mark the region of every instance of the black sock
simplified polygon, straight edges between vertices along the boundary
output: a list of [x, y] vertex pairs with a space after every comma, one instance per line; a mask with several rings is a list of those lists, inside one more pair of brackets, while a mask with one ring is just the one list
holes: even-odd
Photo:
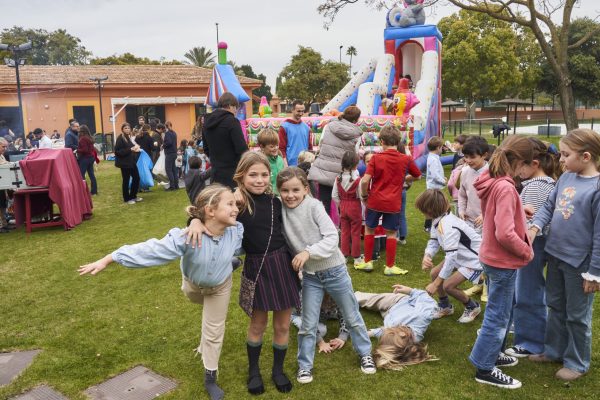
[[450, 307], [450, 304], [448, 296], [440, 296], [439, 299], [438, 304], [440, 308], [446, 308]]
[[264, 386], [260, 372], [259, 363], [260, 355], [262, 347], [262, 342], [251, 342], [247, 341], [247, 351], [249, 366], [249, 375], [247, 387], [248, 391], [252, 394], [260, 394], [264, 392]]
[[292, 389], [292, 385], [290, 381], [283, 371], [283, 366], [287, 350], [287, 345], [281, 345], [273, 344], [273, 352], [274, 358], [272, 372], [272, 379], [275, 384], [278, 391], [284, 393], [290, 392]]
[[477, 369], [477, 372], [482, 375], [489, 375], [492, 371], [493, 370], [489, 370]]
[[204, 382], [205, 388], [208, 393], [211, 400], [222, 400], [224, 397], [224, 391], [217, 385], [216, 381], [217, 375], [217, 371], [205, 370], [205, 378]]
[[479, 306], [480, 305], [476, 302], [471, 299], [473, 298], [469, 298], [468, 302], [466, 303], [464, 303], [465, 308], [469, 309], [473, 309]]

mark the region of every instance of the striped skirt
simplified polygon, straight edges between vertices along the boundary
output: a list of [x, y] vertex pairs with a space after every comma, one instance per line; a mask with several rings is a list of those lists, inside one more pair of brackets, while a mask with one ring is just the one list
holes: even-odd
[[[266, 254], [265, 260], [257, 282], [254, 298], [253, 308], [258, 310], [267, 311], [278, 311], [300, 306], [299, 292], [300, 288], [300, 282], [297, 274], [293, 269], [291, 263], [292, 258], [287, 246], [283, 247]], [[263, 256], [263, 254], [247, 254], [244, 261], [243, 273], [246, 278], [254, 281], [259, 270]]]

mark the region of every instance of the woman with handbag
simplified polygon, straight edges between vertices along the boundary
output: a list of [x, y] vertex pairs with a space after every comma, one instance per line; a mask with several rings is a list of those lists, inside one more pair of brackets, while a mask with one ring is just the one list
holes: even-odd
[[[273, 312], [273, 358], [272, 379], [278, 391], [284, 393], [292, 391], [292, 384], [284, 372], [283, 367], [288, 345], [290, 320], [292, 308], [300, 306], [299, 295], [299, 278], [292, 268], [291, 255], [283, 235], [282, 218], [282, 203], [272, 192], [270, 181], [270, 164], [265, 155], [260, 152], [246, 152], [242, 156], [233, 177], [238, 186], [236, 197], [239, 201], [240, 209], [238, 219], [245, 227], [243, 243], [246, 256], [241, 280], [240, 297], [240, 305], [251, 318], [247, 336], [247, 352], [249, 364], [249, 375], [247, 386], [248, 392], [254, 395], [264, 393], [264, 386], [259, 367], [263, 336], [267, 326], [269, 310]], [[190, 224], [188, 236], [194, 244], [197, 240], [196, 235], [207, 230], [198, 219], [194, 219]]]
[[225, 325], [232, 285], [232, 259], [235, 254], [240, 253], [244, 228], [241, 223], [237, 222], [238, 210], [233, 194], [229, 188], [218, 184], [207, 187], [197, 196], [195, 204], [186, 208], [190, 218], [199, 218], [214, 235], [215, 239], [206, 237], [201, 248], [194, 248], [188, 245], [182, 229], [173, 227], [163, 239], [151, 239], [140, 244], [122, 246], [112, 253], [93, 263], [81, 266], [78, 271], [82, 275], [89, 273], [95, 275], [114, 262], [133, 268], [140, 268], [158, 265], [163, 265], [180, 257], [180, 266], [183, 280], [181, 289], [190, 301], [203, 305], [201, 339], [197, 351], [202, 355], [205, 371], [205, 388], [212, 400], [223, 399], [225, 393], [216, 383], [219, 358], [222, 347], [225, 329]]

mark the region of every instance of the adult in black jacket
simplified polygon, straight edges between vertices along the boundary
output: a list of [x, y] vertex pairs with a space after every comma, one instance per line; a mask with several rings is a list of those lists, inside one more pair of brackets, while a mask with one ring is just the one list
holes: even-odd
[[[124, 123], [121, 128], [122, 134], [117, 137], [114, 150], [115, 154], [115, 166], [121, 169], [122, 179], [122, 191], [124, 203], [132, 204], [143, 200], [136, 196], [139, 188], [140, 178], [136, 164], [137, 160], [137, 154], [140, 150], [140, 146], [133, 143], [130, 137], [131, 129], [129, 123]], [[131, 177], [131, 187], [128, 185]]]
[[139, 135], [135, 138], [135, 142], [138, 144], [141, 149], [145, 151], [150, 158], [152, 158], [154, 147], [154, 141], [150, 135], [150, 125], [144, 124]]
[[239, 102], [235, 96], [229, 92], [225, 92], [219, 99], [216, 110], [205, 117], [204, 132], [204, 139], [203, 144], [205, 153], [210, 159], [212, 172], [211, 181], [220, 183], [233, 188], [237, 186], [233, 179], [234, 173], [242, 154], [248, 150], [248, 149], [240, 123], [235, 115], [239, 106]]
[[157, 130], [162, 136], [164, 133], [164, 139], [162, 147], [165, 155], [165, 167], [168, 179], [169, 179], [169, 188], [166, 190], [176, 190], [180, 188], [178, 184], [179, 180], [178, 172], [176, 167], [177, 149], [177, 136], [176, 132], [169, 128], [167, 128], [165, 124], [159, 123], [157, 126]]

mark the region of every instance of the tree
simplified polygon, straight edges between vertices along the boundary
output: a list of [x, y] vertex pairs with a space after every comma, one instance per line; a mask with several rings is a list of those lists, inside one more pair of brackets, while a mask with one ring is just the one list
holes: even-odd
[[331, 61], [323, 61], [321, 54], [309, 47], [299, 46], [299, 50], [297, 54], [292, 56], [291, 62], [284, 67], [279, 76], [281, 83], [278, 87], [278, 95], [283, 98], [288, 100], [297, 99], [303, 100], [307, 108], [314, 102], [323, 102], [330, 99], [337, 94], [348, 81], [348, 66], [342, 63]]
[[[569, 42], [571, 26], [571, 16], [575, 3], [579, 0], [446, 0], [450, 3], [462, 9], [486, 14], [493, 18], [521, 26], [532, 32], [557, 80], [558, 91], [561, 99], [561, 106], [566, 125], [568, 130], [578, 127], [573, 90], [571, 72], [569, 65], [569, 51], [580, 47], [599, 31], [600, 27], [596, 27], [586, 32], [576, 42]], [[344, 6], [359, 2], [359, 0], [327, 0], [318, 7], [318, 11], [327, 18], [326, 26], [331, 23], [337, 14]], [[372, 7], [381, 7], [382, 0], [362, 0], [366, 5]], [[552, 19], [562, 12], [560, 19], [563, 25], [557, 25]], [[432, 4], [438, 0], [430, 0], [424, 3]]]
[[202, 47], [195, 47], [189, 50], [184, 56], [188, 61], [187, 63], [200, 67], [204, 67], [211, 68], [215, 63], [215, 57], [211, 50], [207, 50], [203, 45]]
[[522, 33], [515, 30], [511, 24], [477, 13], [461, 10], [460, 12], [442, 19], [438, 26], [444, 38], [444, 52], [442, 74], [443, 81], [442, 88], [445, 97], [466, 99], [469, 105], [475, 100], [498, 99], [507, 96], [517, 96], [521, 92], [529, 96], [536, 85], [539, 68], [537, 64], [538, 48], [520, 39]]
[[[573, 20], [570, 32], [569, 43], [574, 43], [581, 39], [588, 31], [596, 31], [588, 41], [579, 47], [569, 51], [568, 65], [571, 72], [573, 91], [575, 98], [583, 102], [587, 105], [597, 103], [600, 99], [600, 31], [598, 31], [598, 23], [588, 18]], [[550, 93], [558, 93], [558, 88], [556, 76], [548, 63], [543, 63], [543, 78], [540, 84], [540, 88]]]
[[[59, 29], [53, 32], [49, 32], [43, 29], [26, 29], [22, 27], [14, 26], [9, 29], [4, 29], [0, 35], [0, 42], [7, 44], [21, 44], [31, 40], [33, 48], [24, 54], [27, 63], [33, 65], [74, 65], [86, 63], [91, 54], [81, 43], [80, 39], [67, 33], [65, 29]], [[0, 58], [9, 57], [9, 52], [0, 52]]]
[[351, 45], [347, 48], [346, 55], [350, 56], [349, 69], [350, 76], [352, 73], [352, 58], [353, 56], [357, 56], [357, 51], [355, 47]]
[[[253, 90], [253, 94], [259, 97], [265, 96], [269, 102], [272, 98], [271, 87], [266, 84], [266, 76], [263, 74], [256, 74], [250, 65], [244, 64], [239, 67], [240, 72], [242, 72], [245, 77], [261, 80], [263, 84], [258, 88]], [[256, 113], [258, 112], [259, 103], [253, 101], [253, 112]]]
[[95, 65], [181, 65], [182, 62], [175, 60], [165, 61], [163, 56], [160, 60], [152, 60], [148, 58], [144, 57], [139, 57], [127, 52], [120, 55], [114, 55], [106, 57], [97, 57], [90, 60], [90, 64]]

